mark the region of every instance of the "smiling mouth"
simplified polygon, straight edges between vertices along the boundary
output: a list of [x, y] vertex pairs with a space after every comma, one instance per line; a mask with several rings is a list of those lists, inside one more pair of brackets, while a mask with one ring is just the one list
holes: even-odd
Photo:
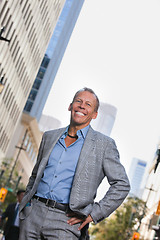
[[84, 114], [80, 112], [76, 112], [76, 114], [82, 116], [86, 116]]

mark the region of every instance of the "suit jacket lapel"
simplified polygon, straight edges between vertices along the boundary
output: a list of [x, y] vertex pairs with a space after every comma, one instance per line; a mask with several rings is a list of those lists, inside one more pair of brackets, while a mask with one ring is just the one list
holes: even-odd
[[55, 131], [53, 135], [51, 135], [51, 137], [49, 141], [47, 141], [47, 144], [49, 144], [49, 146], [47, 146], [47, 150], [45, 156], [45, 160], [46, 158], [45, 162], [47, 163], [48, 160], [51, 153], [53, 149], [53, 148], [57, 142], [58, 140], [64, 132], [66, 128], [60, 128], [62, 129], [57, 129], [59, 130]]
[[89, 156], [91, 152], [92, 152], [95, 145], [95, 137], [94, 139], [95, 134], [94, 130], [90, 127], [88, 131], [87, 135], [85, 139], [84, 144], [82, 148], [82, 149], [78, 162], [75, 175], [74, 179], [74, 183], [76, 181], [78, 177], [81, 172], [82, 170], [83, 172], [84, 165], [85, 165], [88, 158], [88, 154]]

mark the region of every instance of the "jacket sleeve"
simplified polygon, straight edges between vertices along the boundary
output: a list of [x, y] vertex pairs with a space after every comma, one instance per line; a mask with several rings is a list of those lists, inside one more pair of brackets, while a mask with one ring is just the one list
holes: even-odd
[[14, 208], [15, 210], [16, 203], [12, 203], [10, 204], [9, 204], [4, 212], [3, 212], [1, 217], [2, 221], [6, 219], [7, 218], [11, 217], [12, 215], [13, 212], [14, 214]]
[[124, 168], [119, 159], [119, 153], [113, 139], [109, 139], [112, 141], [109, 141], [105, 150], [103, 161], [103, 169], [104, 173], [107, 178], [110, 185], [109, 189], [106, 193], [103, 199], [98, 202], [95, 202], [93, 205], [92, 211], [90, 214], [95, 224], [101, 221], [107, 217], [115, 210], [119, 207], [126, 197], [130, 189], [130, 186], [129, 181]]
[[1, 219], [3, 220], [9, 216], [10, 210], [10, 205], [8, 205], [5, 211], [5, 212], [2, 213]]

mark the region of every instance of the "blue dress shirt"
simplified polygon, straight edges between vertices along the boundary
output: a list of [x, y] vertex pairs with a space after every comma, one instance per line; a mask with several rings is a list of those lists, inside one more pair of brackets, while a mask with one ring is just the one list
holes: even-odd
[[66, 147], [65, 142], [65, 137], [67, 136], [68, 130], [68, 126], [65, 131], [58, 141], [57, 142], [52, 151], [49, 158], [48, 163], [46, 167], [43, 175], [38, 186], [36, 195], [43, 198], [52, 199], [60, 203], [69, 203], [70, 192], [71, 190], [73, 180], [75, 173], [78, 160], [84, 141], [85, 138], [89, 128], [89, 126], [77, 131], [77, 133], [78, 139], [73, 143], [70, 146]]

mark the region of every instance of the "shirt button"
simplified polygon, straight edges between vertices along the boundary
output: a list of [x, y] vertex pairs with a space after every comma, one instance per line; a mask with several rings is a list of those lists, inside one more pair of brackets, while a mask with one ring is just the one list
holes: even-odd
[[53, 190], [50, 191], [53, 192]]
[[57, 176], [54, 177], [57, 178]]

